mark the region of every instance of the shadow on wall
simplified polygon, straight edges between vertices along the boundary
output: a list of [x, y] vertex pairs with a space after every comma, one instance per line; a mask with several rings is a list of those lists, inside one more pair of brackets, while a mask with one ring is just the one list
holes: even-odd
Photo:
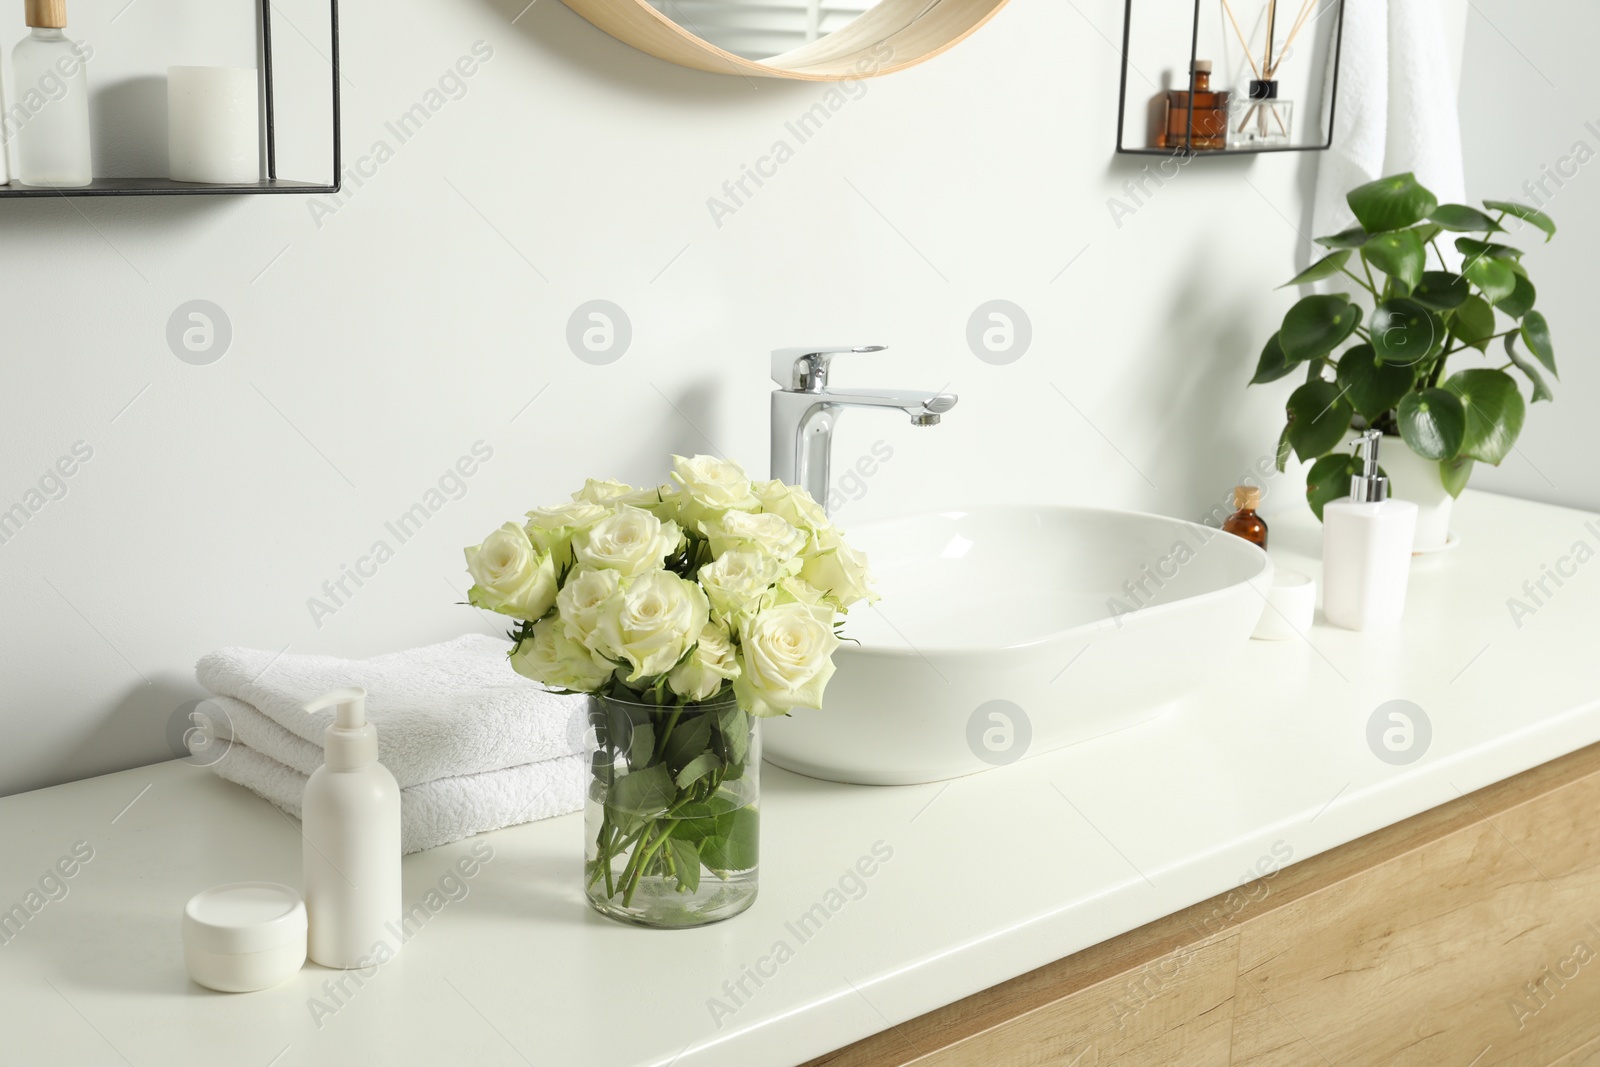
[[91, 99], [92, 152], [97, 176], [126, 177], [163, 177], [168, 174], [167, 83], [165, 76], [148, 75], [119, 80], [94, 90]]
[[523, 43], [539, 51], [541, 64], [561, 68], [605, 84], [609, 88], [700, 109], [742, 108], [757, 98], [757, 94], [781, 100], [786, 94], [800, 97], [816, 91], [812, 83], [775, 78], [749, 78], [696, 70], [661, 60], [615, 39], [557, 0], [476, 0], [510, 22]]

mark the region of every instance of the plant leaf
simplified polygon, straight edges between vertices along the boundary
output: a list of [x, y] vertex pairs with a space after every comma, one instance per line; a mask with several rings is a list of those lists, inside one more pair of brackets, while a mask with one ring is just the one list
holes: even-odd
[[1449, 333], [1465, 344], [1486, 351], [1489, 341], [1495, 332], [1496, 321], [1493, 309], [1484, 299], [1472, 294], [1453, 314], [1448, 321]]
[[1529, 349], [1553, 376], [1559, 377], [1555, 364], [1555, 359], [1547, 322], [1543, 314], [1537, 311], [1530, 311], [1523, 319], [1520, 332]]
[[1443, 312], [1452, 310], [1460, 306], [1470, 294], [1470, 285], [1464, 278], [1446, 271], [1425, 271], [1410, 297], [1430, 309]]
[[1389, 362], [1415, 366], [1436, 353], [1442, 345], [1445, 335], [1444, 324], [1437, 313], [1410, 298], [1396, 298], [1378, 303], [1374, 308], [1369, 324], [1373, 347], [1379, 357]]
[[706, 712], [682, 714], [666, 740], [663, 753], [664, 762], [675, 770], [683, 770], [694, 758], [707, 751], [710, 744], [713, 715]]
[[1532, 282], [1524, 274], [1515, 274], [1514, 279], [1514, 288], [1511, 295], [1500, 300], [1496, 306], [1503, 312], [1514, 319], [1522, 319], [1533, 307], [1537, 298], [1537, 292]]
[[1456, 238], [1455, 246], [1462, 255], [1468, 258], [1488, 258], [1504, 260], [1510, 262], [1519, 261], [1524, 252], [1511, 246], [1466, 237]]
[[1556, 226], [1553, 220], [1543, 212], [1514, 201], [1485, 200], [1483, 204], [1491, 210], [1508, 214], [1530, 223], [1545, 233], [1547, 243], [1556, 234]]
[[1479, 288], [1489, 303], [1496, 303], [1514, 294], [1516, 274], [1506, 262], [1495, 258], [1481, 257], [1470, 260], [1463, 269], [1464, 276]]
[[726, 872], [747, 870], [756, 866], [759, 854], [759, 815], [753, 807], [747, 806], [716, 818], [717, 834], [706, 839], [701, 846], [700, 855], [703, 864], [714, 871]]
[[1438, 205], [1435, 195], [1418, 183], [1412, 173], [1408, 172], [1378, 179], [1351, 190], [1345, 199], [1365, 231], [1373, 234], [1402, 229], [1428, 218]]
[[1401, 283], [1408, 294], [1420, 281], [1424, 272], [1425, 250], [1415, 231], [1406, 229], [1374, 235], [1361, 249], [1362, 256], [1392, 279]]
[[1318, 520], [1322, 521], [1324, 508], [1327, 503], [1347, 497], [1350, 493], [1350, 479], [1361, 471], [1361, 461], [1352, 455], [1344, 453], [1333, 453], [1317, 460], [1308, 471], [1306, 491], [1309, 504]]
[[1365, 243], [1369, 235], [1362, 227], [1356, 226], [1334, 235], [1315, 238], [1316, 243], [1331, 249], [1357, 249]]
[[1350, 249], [1339, 249], [1317, 261], [1278, 288], [1284, 288], [1296, 285], [1312, 283], [1338, 274], [1350, 258], [1352, 253]]
[[1299, 458], [1304, 461], [1323, 455], [1339, 443], [1349, 426], [1353, 413], [1353, 407], [1338, 385], [1327, 380], [1305, 383], [1293, 392], [1287, 401], [1288, 430], [1289, 440]]
[[625, 813], [641, 815], [650, 815], [662, 812], [673, 802], [676, 792], [670, 773], [665, 765], [657, 764], [647, 768], [630, 773], [615, 780], [608, 798], [608, 805]]
[[719, 769], [722, 764], [721, 758], [712, 752], [704, 752], [690, 760], [673, 779], [680, 790], [687, 789], [696, 782]]
[[1286, 425], [1279, 438], [1276, 450], [1276, 468], [1279, 473], [1285, 473], [1288, 461], [1292, 453], [1292, 449], [1289, 437], [1289, 426]]
[[1392, 363], [1379, 358], [1372, 346], [1363, 344], [1350, 348], [1341, 354], [1336, 370], [1336, 382], [1343, 389], [1357, 412], [1370, 423], [1395, 406], [1415, 383], [1415, 369], [1412, 365]]
[[1445, 382], [1444, 388], [1459, 397], [1466, 412], [1466, 430], [1460, 454], [1497, 466], [1508, 455], [1522, 429], [1527, 406], [1514, 380], [1503, 371], [1492, 369], [1471, 369], [1459, 372]]
[[1279, 379], [1291, 373], [1296, 364], [1287, 359], [1279, 342], [1280, 335], [1276, 333], [1268, 340], [1262, 351], [1255, 374], [1251, 380], [1251, 384], [1263, 384]]
[[675, 835], [667, 839], [667, 847], [671, 850], [679, 887], [685, 891], [692, 893], [697, 891], [700, 878], [701, 860], [698, 845]]
[[1360, 324], [1360, 311], [1345, 294], [1309, 295], [1298, 301], [1285, 316], [1277, 338], [1287, 362], [1296, 363], [1326, 355], [1351, 335]]
[[1439, 467], [1442, 483], [1452, 497], [1458, 497], [1467, 484], [1475, 465], [1475, 461], [1469, 457], [1459, 456], [1451, 460], [1440, 461]]
[[1452, 393], [1440, 388], [1430, 388], [1407, 394], [1398, 405], [1398, 420], [1404, 442], [1416, 453], [1426, 459], [1443, 460], [1455, 458], [1461, 448], [1465, 431], [1466, 415], [1459, 399]]
[[1505, 351], [1512, 363], [1528, 377], [1533, 387], [1532, 402], [1536, 403], [1542, 400], [1553, 400], [1553, 396], [1536, 365], [1515, 348], [1516, 334], [1507, 334], [1504, 338]]
[[742, 763], [748, 751], [749, 731], [749, 716], [736, 705], [731, 704], [720, 709], [716, 712], [718, 732], [722, 739], [724, 751], [729, 762], [734, 763]]
[[1456, 204], [1444, 204], [1437, 207], [1429, 216], [1429, 220], [1444, 229], [1459, 232], [1491, 232], [1503, 229], [1491, 217], [1475, 208], [1469, 206]]

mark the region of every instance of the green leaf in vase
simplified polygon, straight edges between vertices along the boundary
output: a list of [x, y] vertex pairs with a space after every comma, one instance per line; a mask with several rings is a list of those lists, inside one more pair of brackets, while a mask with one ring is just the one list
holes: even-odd
[[742, 763], [747, 753], [750, 727], [748, 715], [734, 704], [719, 709], [716, 714], [718, 732], [721, 736], [725, 757], [731, 763]]
[[1372, 346], [1363, 344], [1352, 347], [1340, 355], [1335, 381], [1343, 389], [1356, 410], [1370, 423], [1399, 403], [1415, 382], [1415, 368], [1410, 365], [1389, 362], [1378, 357]]
[[1427, 219], [1438, 205], [1435, 195], [1418, 183], [1411, 172], [1376, 179], [1347, 193], [1347, 202], [1364, 229], [1373, 234], [1405, 228]]
[[1465, 435], [1460, 454], [1495, 465], [1500, 464], [1509, 453], [1521, 431], [1526, 414], [1526, 403], [1513, 379], [1503, 371], [1492, 369], [1472, 369], [1459, 372], [1445, 382], [1444, 388], [1459, 398], [1466, 414]]
[[693, 893], [698, 890], [700, 877], [701, 859], [697, 845], [676, 835], [668, 838], [667, 847], [671, 850], [676, 875], [680, 888], [687, 892]]
[[663, 754], [664, 762], [676, 771], [680, 771], [699, 755], [707, 751], [710, 745], [713, 716], [707, 712], [686, 712], [678, 720], [666, 738]]
[[721, 768], [722, 762], [720, 757], [710, 752], [705, 752], [689, 761], [674, 779], [679, 790], [685, 790], [701, 779]]
[[1302, 385], [1292, 393], [1287, 403], [1288, 437], [1296, 453], [1303, 462], [1321, 455], [1338, 444], [1351, 422], [1353, 408], [1340, 386], [1328, 381], [1317, 381]]
[[717, 834], [706, 839], [700, 847], [700, 855], [704, 865], [716, 872], [742, 871], [757, 866], [759, 851], [759, 815], [753, 807], [745, 807], [717, 818]]
[[640, 770], [636, 770], [615, 780], [608, 798], [608, 804], [622, 812], [643, 815], [657, 814], [668, 808], [676, 797], [676, 789], [667, 767], [660, 763]]
[[1465, 431], [1466, 414], [1458, 398], [1444, 389], [1430, 388], [1407, 394], [1398, 405], [1397, 416], [1403, 439], [1414, 452], [1425, 459], [1442, 460], [1454, 458], [1461, 448]]

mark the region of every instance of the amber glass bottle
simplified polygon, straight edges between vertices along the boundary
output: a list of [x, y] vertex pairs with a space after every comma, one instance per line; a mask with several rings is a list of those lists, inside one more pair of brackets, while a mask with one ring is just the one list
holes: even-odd
[[1255, 511], [1259, 505], [1261, 493], [1258, 487], [1237, 486], [1234, 490], [1234, 505], [1237, 510], [1222, 525], [1222, 530], [1235, 535], [1266, 549], [1268, 540], [1268, 527]]
[[[1167, 91], [1165, 121], [1159, 133], [1157, 147], [1179, 150], [1190, 148], [1194, 150], [1223, 150], [1227, 145], [1230, 94], [1227, 90], [1213, 91], [1210, 86], [1212, 63], [1208, 60], [1195, 61], [1192, 76], [1193, 92], [1175, 89]], [[1185, 122], [1189, 127], [1187, 141], [1185, 135]]]

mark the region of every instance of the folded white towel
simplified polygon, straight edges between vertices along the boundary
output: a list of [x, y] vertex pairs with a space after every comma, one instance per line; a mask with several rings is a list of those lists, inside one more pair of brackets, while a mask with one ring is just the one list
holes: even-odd
[[[582, 806], [586, 764], [583, 755], [567, 755], [548, 760], [469, 775], [443, 778], [401, 789], [402, 852], [407, 854], [456, 841], [474, 834], [576, 811]], [[298, 820], [301, 814], [301, 803], [308, 776], [265, 755], [235, 738], [219, 759], [210, 748], [210, 769], [223, 778], [248, 788]], [[191, 735], [191, 749], [217, 742], [196, 732]]]
[[487, 635], [472, 634], [444, 643], [362, 660], [306, 655], [280, 655], [252, 649], [228, 648], [204, 656], [195, 667], [198, 682], [217, 697], [233, 699], [221, 703], [237, 734], [250, 748], [305, 775], [322, 763], [322, 735], [333, 720], [333, 709], [310, 715], [300, 709], [312, 699], [337, 688], [359, 684], [367, 689], [366, 713], [377, 728], [380, 759], [403, 788], [441, 779], [538, 763], [580, 751], [584, 739], [586, 697], [555, 695], [513, 672], [506, 658], [510, 643]]

